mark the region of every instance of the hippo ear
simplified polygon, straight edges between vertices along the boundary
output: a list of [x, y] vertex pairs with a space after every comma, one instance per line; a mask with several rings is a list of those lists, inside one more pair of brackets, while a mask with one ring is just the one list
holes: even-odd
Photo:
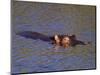
[[73, 34], [73, 35], [70, 36], [70, 37], [75, 39], [76, 37], [77, 36]]
[[73, 33], [72, 37], [76, 37]]
[[55, 35], [54, 38], [55, 40], [59, 39], [58, 35]]

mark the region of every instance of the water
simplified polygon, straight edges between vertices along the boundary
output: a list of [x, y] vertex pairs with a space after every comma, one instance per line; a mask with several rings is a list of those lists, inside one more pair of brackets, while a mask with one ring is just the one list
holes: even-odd
[[[39, 72], [58, 71], [69, 70], [88, 69], [95, 69], [96, 65], [95, 67], [95, 55], [95, 31], [95, 7], [91, 6], [81, 6], [69, 5], [65, 5], [38, 3], [33, 3], [14, 1], [13, 6], [13, 10], [12, 29], [12, 51], [11, 49], [12, 55], [12, 73], [18, 73]], [[91, 44], [83, 46], [81, 45], [77, 45], [76, 47], [64, 48], [60, 47], [59, 49], [55, 50], [53, 45], [52, 45], [47, 42], [42, 41], [40, 40], [36, 40], [28, 39], [18, 35], [16, 35], [17, 32], [21, 32], [22, 31], [33, 31], [37, 32], [50, 36], [56, 34], [75, 34], [77, 37], [79, 39], [86, 42], [90, 40]]]

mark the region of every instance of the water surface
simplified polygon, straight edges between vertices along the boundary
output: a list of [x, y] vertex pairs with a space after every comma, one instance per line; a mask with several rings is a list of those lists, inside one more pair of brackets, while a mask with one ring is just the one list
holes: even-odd
[[[88, 69], [94, 69], [96, 68], [95, 63], [95, 41], [95, 7], [93, 6], [86, 6], [74, 5], [52, 4], [44, 3], [26, 2], [15, 1], [13, 2], [12, 13], [12, 51], [11, 49], [12, 55], [12, 73], [18, 73], [39, 72], [58, 71], [69, 70]], [[82, 45], [78, 45], [74, 47], [66, 48], [64, 48], [60, 47], [60, 48], [56, 50], [52, 47], [55, 47], [47, 42], [46, 42], [39, 40], [28, 39], [18, 35], [16, 35], [17, 32], [21, 32], [24, 31], [32, 31], [37, 32], [50, 36], [56, 34], [70, 34], [68, 35], [74, 34], [76, 35], [78, 39], [86, 42], [90, 40], [91, 44], [83, 46]]]

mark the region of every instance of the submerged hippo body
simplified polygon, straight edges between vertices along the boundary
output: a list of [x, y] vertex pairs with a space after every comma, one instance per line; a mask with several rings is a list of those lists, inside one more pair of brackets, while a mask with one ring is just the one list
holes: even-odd
[[22, 36], [23, 36], [23, 37], [36, 40], [39, 39], [45, 42], [48, 42], [55, 45], [59, 46], [68, 47], [72, 46], [73, 47], [77, 45], [86, 45], [85, 42], [78, 40], [77, 40], [75, 35], [70, 35], [72, 36], [66, 35], [61, 35], [47, 36], [45, 35], [37, 32], [25, 31], [24, 32], [20, 32], [16, 34]]

